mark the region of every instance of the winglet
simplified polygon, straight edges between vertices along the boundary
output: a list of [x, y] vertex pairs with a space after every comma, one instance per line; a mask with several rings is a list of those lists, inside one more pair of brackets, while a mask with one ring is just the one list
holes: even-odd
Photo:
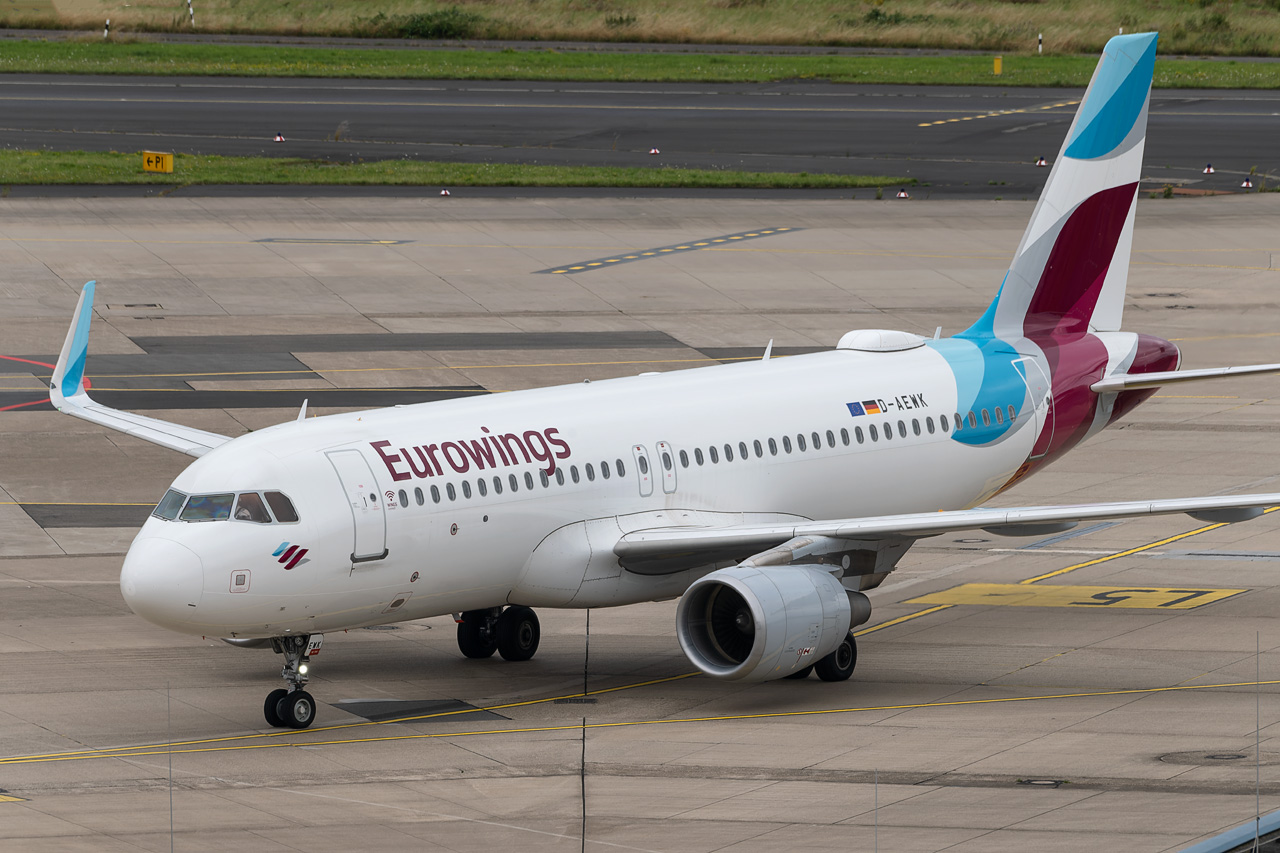
[[92, 318], [95, 282], [91, 281], [84, 285], [75, 314], [50, 381], [50, 401], [59, 411], [90, 422], [96, 423], [191, 456], [198, 457], [229, 441], [230, 437], [110, 408], [97, 403], [89, 397], [84, 388], [84, 379], [90, 324]]
[[50, 398], [55, 407], [61, 409], [66, 399], [84, 393], [83, 382], [96, 281], [89, 281], [83, 287], [71, 326], [68, 332], [50, 382]]

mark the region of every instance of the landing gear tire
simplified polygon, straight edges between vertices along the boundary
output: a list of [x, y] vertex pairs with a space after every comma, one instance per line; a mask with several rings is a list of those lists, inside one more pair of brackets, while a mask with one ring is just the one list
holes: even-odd
[[814, 667], [817, 674], [823, 681], [833, 682], [848, 680], [856, 667], [857, 657], [856, 639], [851, 630], [839, 646], [834, 651], [818, 661]]
[[505, 609], [497, 621], [497, 650], [506, 661], [525, 661], [531, 659], [537, 651], [540, 639], [540, 626], [538, 618], [532, 609], [524, 606], [512, 606]]
[[316, 707], [314, 698], [304, 690], [296, 690], [288, 694], [277, 703], [276, 712], [285, 727], [297, 729], [305, 729], [314, 721]]
[[793, 680], [800, 680], [808, 678], [808, 677], [814, 669], [814, 665], [809, 665], [799, 670], [784, 677], [784, 679]]
[[281, 728], [286, 726], [285, 721], [277, 714], [277, 707], [281, 701], [288, 695], [289, 691], [282, 688], [273, 691], [268, 694], [264, 703], [264, 716], [266, 721], [269, 726], [277, 728]]
[[497, 621], [491, 610], [473, 610], [462, 613], [461, 620], [457, 626], [457, 643], [464, 656], [471, 659], [484, 659], [492, 656], [498, 648], [498, 643], [494, 623]]

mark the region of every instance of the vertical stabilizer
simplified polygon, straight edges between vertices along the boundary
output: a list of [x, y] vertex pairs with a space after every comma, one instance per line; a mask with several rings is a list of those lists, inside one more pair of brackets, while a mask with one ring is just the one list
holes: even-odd
[[1155, 32], [1114, 37], [1108, 42], [995, 301], [968, 335], [991, 335], [1007, 339], [1047, 336], [1064, 340], [1092, 331], [1114, 331], [1120, 329], [1157, 41]]

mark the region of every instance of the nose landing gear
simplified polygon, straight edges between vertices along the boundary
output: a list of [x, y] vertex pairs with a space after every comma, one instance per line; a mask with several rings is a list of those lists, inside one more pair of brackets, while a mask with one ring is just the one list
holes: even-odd
[[323, 634], [308, 635], [293, 635], [272, 638], [271, 643], [275, 652], [284, 656], [285, 662], [281, 675], [289, 685], [288, 689], [281, 688], [270, 692], [264, 703], [264, 716], [269, 726], [305, 729], [314, 721], [316, 706], [314, 698], [303, 688], [309, 679], [309, 657], [319, 651], [323, 638]]

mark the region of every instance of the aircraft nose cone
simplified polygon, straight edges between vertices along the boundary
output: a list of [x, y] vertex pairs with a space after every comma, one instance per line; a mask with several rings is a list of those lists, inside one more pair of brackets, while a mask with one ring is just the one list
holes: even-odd
[[150, 537], [134, 541], [125, 559], [120, 578], [121, 592], [127, 604], [136, 614], [153, 623], [179, 631], [194, 617], [200, 603], [203, 586], [203, 568], [200, 558], [193, 551], [172, 540]]

